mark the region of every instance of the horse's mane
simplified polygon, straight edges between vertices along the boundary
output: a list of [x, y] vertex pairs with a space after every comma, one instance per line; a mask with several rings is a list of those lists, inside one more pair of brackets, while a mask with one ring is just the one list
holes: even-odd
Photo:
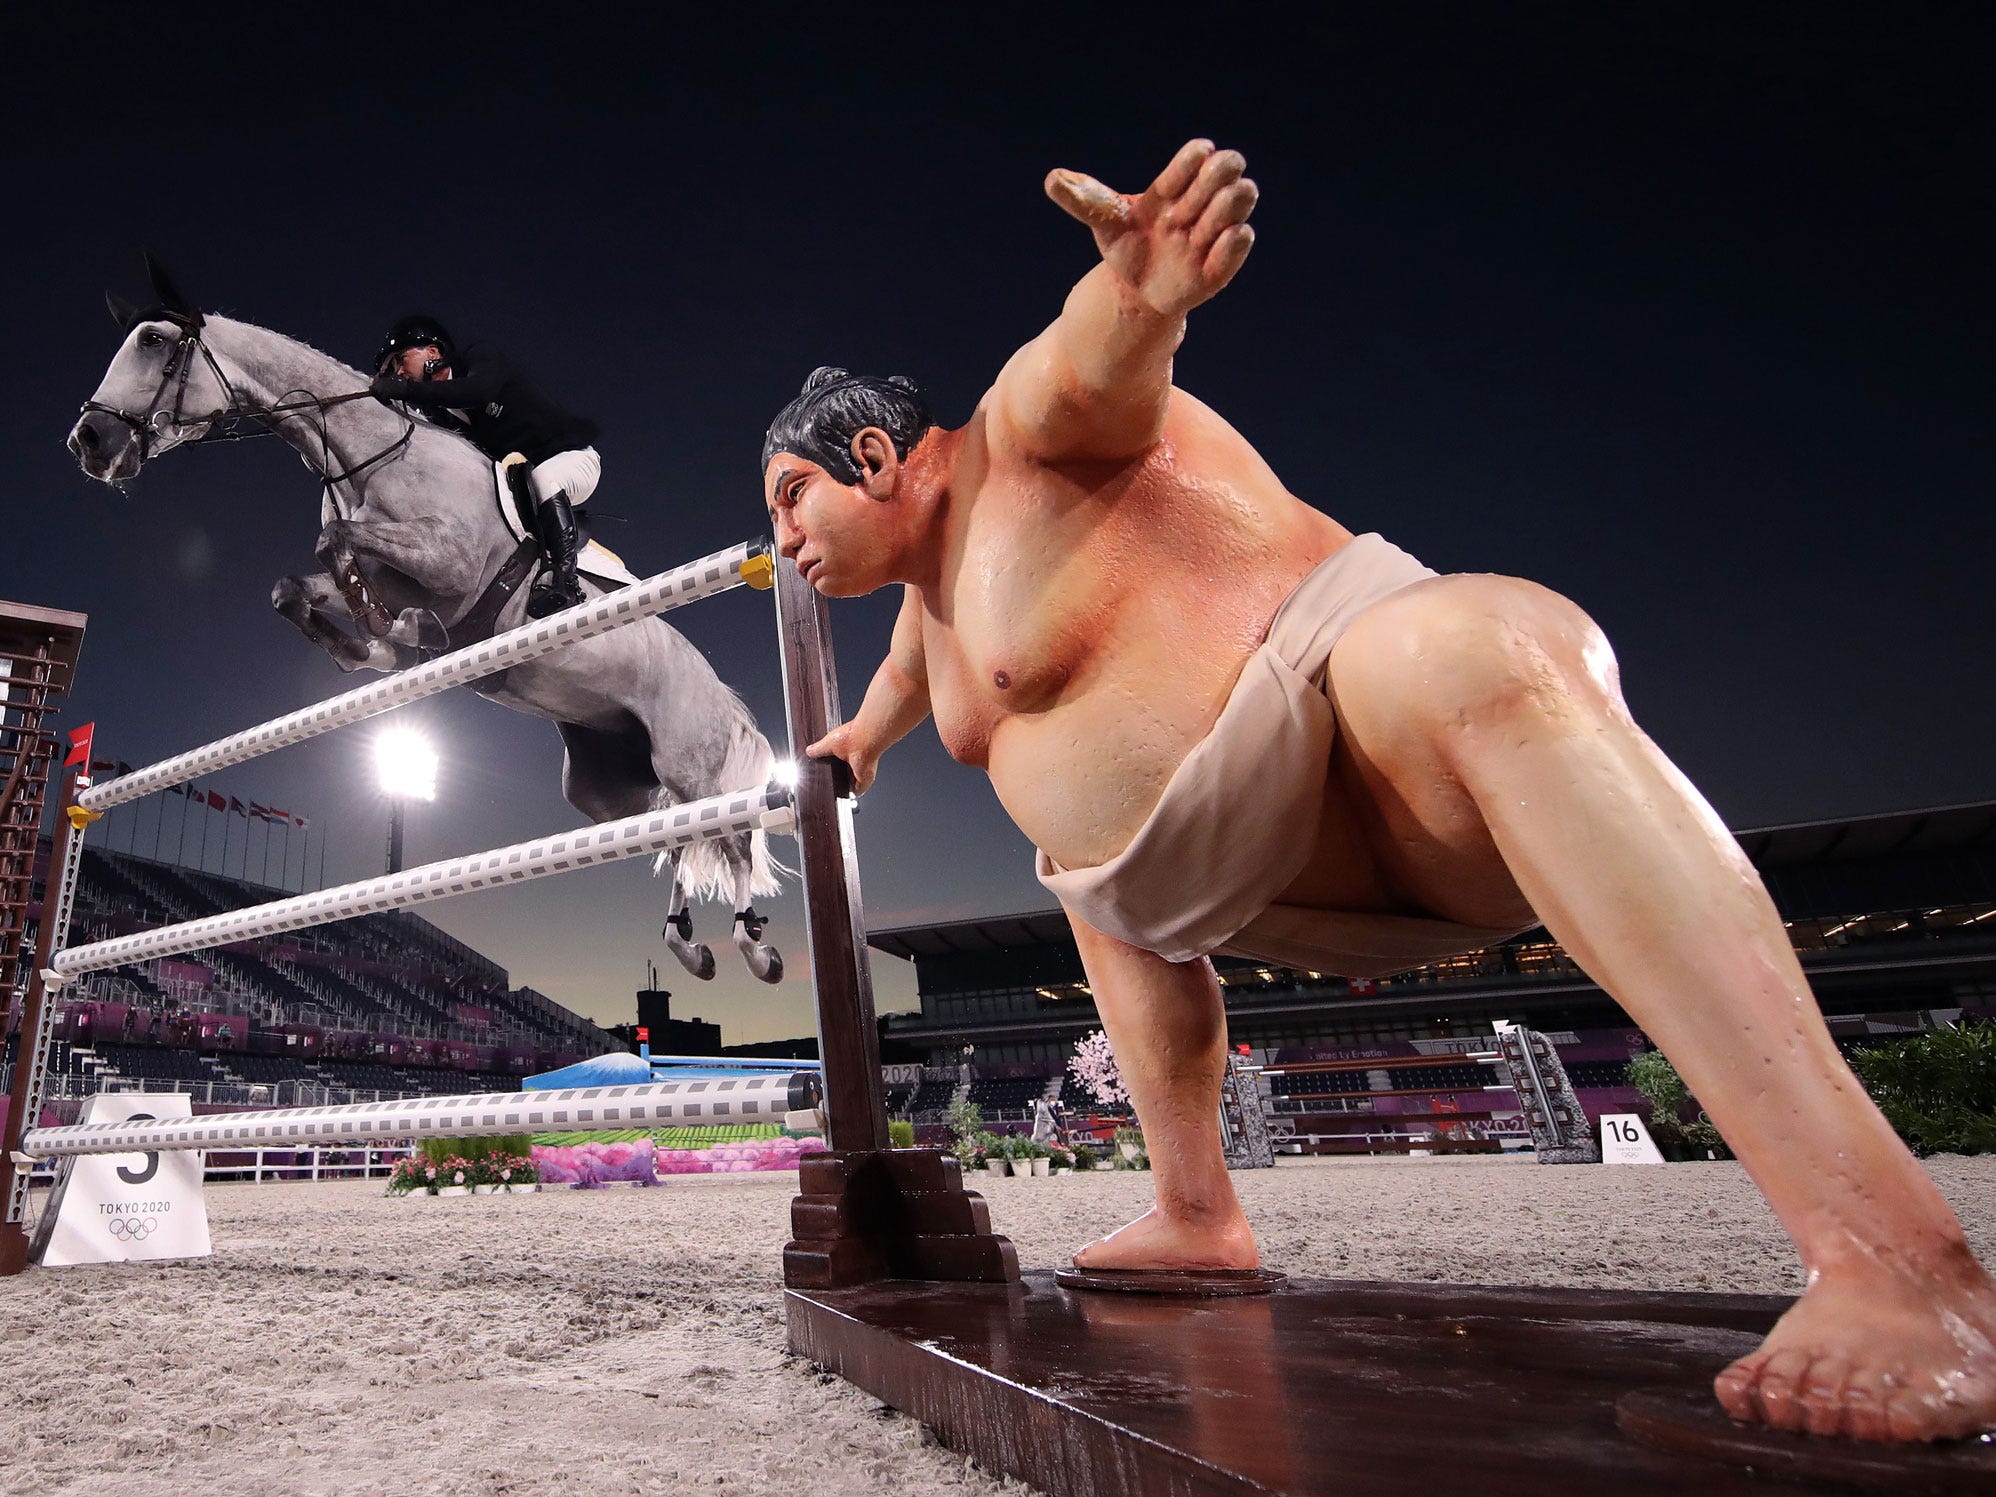
[[211, 319], [221, 321], [252, 332], [262, 334], [305, 350], [330, 364], [349, 377], [358, 385], [366, 383], [368, 378], [362, 371], [336, 356], [328, 353], [300, 337], [242, 319], [216, 313], [204, 314]]

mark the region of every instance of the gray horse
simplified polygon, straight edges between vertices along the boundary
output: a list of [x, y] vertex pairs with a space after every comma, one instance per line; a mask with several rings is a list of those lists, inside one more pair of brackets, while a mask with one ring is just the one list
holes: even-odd
[[[492, 463], [465, 439], [367, 397], [360, 372], [291, 338], [220, 316], [205, 316], [149, 261], [159, 306], [142, 313], [111, 299], [127, 336], [67, 442], [86, 475], [116, 485], [134, 478], [149, 458], [250, 416], [279, 433], [325, 481], [317, 556], [326, 574], [280, 577], [271, 594], [275, 609], [346, 669], [402, 670], [453, 639], [519, 545], [502, 516]], [[471, 684], [494, 702], [554, 722], [565, 746], [563, 794], [578, 811], [598, 822], [767, 783], [775, 756], [744, 705], [698, 650], [662, 620], [652, 616]], [[777, 894], [781, 872], [760, 832], [698, 843], [670, 860], [673, 888], [664, 935], [671, 950], [696, 978], [713, 976], [712, 949], [691, 940], [690, 899], [732, 897], [734, 942], [757, 978], [776, 983], [783, 973], [780, 954], [764, 942], [751, 898]], [[509, 595], [490, 630], [525, 622], [526, 589]], [[591, 597], [607, 589], [584, 576]]]

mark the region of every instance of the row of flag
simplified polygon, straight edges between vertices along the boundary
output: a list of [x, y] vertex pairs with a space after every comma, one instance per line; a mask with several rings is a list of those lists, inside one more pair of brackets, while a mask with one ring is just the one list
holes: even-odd
[[[190, 784], [166, 787], [163, 793], [181, 796], [212, 811], [229, 812], [273, 824], [307, 828], [309, 819], [280, 808], [271, 807]], [[123, 761], [94, 760], [91, 755], [95, 723], [88, 723], [68, 732], [69, 749], [64, 767], [82, 766], [92, 773], [104, 772], [120, 776], [132, 773], [134, 767]]]
[[[247, 803], [236, 797], [190, 785], [166, 787], [163, 793], [182, 796], [213, 811], [226, 811], [274, 824], [303, 828], [309, 825], [308, 819], [279, 808], [270, 807], [251, 801]], [[131, 767], [120, 763], [117, 767], [119, 773], [128, 773]]]

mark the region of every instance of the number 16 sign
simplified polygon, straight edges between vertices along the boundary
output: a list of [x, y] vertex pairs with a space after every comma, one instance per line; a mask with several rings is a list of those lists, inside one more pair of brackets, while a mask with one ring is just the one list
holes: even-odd
[[1663, 1158], [1637, 1114], [1605, 1114], [1601, 1116], [1602, 1162], [1608, 1164], [1639, 1164], [1664, 1163]]

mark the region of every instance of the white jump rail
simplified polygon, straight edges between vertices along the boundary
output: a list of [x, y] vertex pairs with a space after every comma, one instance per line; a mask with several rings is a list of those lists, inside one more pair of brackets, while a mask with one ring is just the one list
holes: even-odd
[[653, 576], [334, 697], [93, 786], [77, 795], [77, 804], [96, 813], [372, 717], [631, 623], [740, 586], [768, 587], [771, 567], [759, 543], [743, 543]]
[[287, 1145], [368, 1144], [393, 1139], [490, 1136], [537, 1132], [583, 1132], [784, 1120], [786, 1113], [814, 1108], [820, 1099], [817, 1078], [805, 1072], [523, 1092], [409, 1098], [364, 1104], [238, 1112], [183, 1119], [75, 1124], [30, 1130], [22, 1137], [21, 1154], [34, 1158], [155, 1151], [252, 1149]]
[[779, 784], [760, 789], [693, 801], [472, 855], [444, 859], [398, 873], [62, 950], [53, 956], [52, 968], [65, 981], [87, 972], [308, 927], [543, 877], [749, 831], [791, 831], [796, 820], [789, 790]]

